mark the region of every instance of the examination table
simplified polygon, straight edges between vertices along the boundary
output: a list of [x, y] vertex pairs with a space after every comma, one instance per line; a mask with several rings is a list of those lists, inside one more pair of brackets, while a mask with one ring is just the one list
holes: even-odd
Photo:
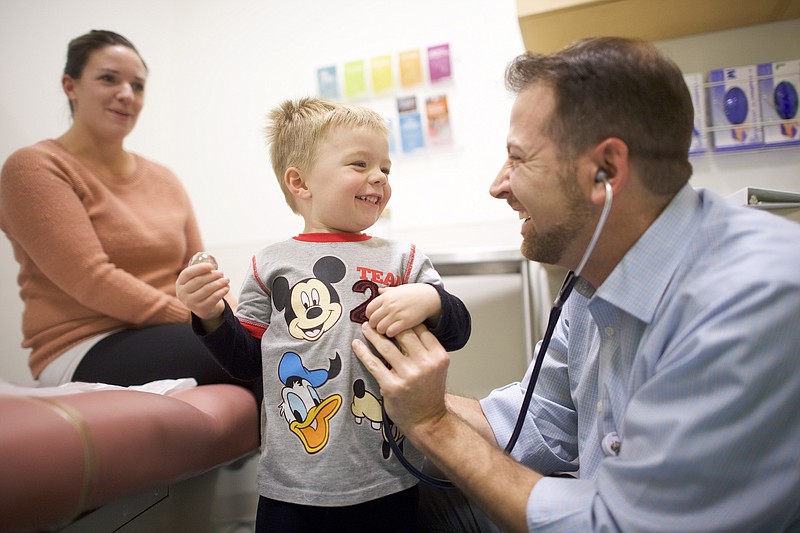
[[[255, 400], [249, 391], [233, 385], [202, 385], [163, 395], [133, 390], [100, 390], [48, 397], [0, 395], [0, 532], [54, 530], [89, 516], [91, 511], [138, 494], [145, 494], [154, 503], [169, 496], [170, 485], [204, 473], [249, 454], [259, 446], [259, 417]], [[128, 505], [120, 513], [139, 512]]]

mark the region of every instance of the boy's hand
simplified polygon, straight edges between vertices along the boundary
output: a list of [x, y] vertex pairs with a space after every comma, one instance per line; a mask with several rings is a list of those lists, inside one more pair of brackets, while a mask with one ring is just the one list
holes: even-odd
[[185, 268], [179, 275], [176, 282], [176, 292], [177, 296], [183, 304], [206, 324], [206, 322], [217, 323], [225, 308], [223, 300], [230, 290], [230, 280], [221, 272], [215, 269], [211, 263], [198, 263]]
[[428, 284], [422, 283], [414, 283], [391, 287], [384, 287], [379, 289], [379, 295], [369, 303], [366, 309], [369, 324], [380, 333], [392, 338], [401, 332], [414, 327], [426, 321], [432, 326], [437, 325], [441, 310], [441, 300], [435, 288]]

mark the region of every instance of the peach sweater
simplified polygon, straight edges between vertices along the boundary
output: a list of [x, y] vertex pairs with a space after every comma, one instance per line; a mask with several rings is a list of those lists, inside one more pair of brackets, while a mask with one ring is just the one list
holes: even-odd
[[47, 140], [13, 153], [5, 163], [0, 174], [0, 226], [10, 240], [19, 268], [18, 282], [24, 306], [22, 325], [24, 339], [21, 346], [32, 349], [28, 363], [34, 378], [52, 360], [71, 346], [91, 336], [114, 329], [189, 321], [189, 312], [175, 296], [176, 277], [193, 254], [203, 247], [190, 199], [176, 176], [167, 168], [138, 156], [135, 174], [124, 178], [100, 178], [55, 141]]

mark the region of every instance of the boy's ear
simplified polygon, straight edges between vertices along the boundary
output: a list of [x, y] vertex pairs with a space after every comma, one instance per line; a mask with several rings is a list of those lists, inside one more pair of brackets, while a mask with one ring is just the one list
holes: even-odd
[[284, 178], [284, 183], [293, 196], [299, 199], [307, 199], [311, 197], [311, 193], [299, 169], [295, 167], [290, 167], [285, 171]]

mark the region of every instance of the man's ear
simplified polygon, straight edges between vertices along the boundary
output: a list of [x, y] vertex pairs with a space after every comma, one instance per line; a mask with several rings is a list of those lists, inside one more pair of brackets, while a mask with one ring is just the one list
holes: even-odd
[[596, 146], [592, 152], [591, 158], [596, 167], [595, 176], [595, 185], [593, 189], [593, 201], [598, 204], [602, 204], [605, 200], [605, 185], [603, 180], [596, 181], [597, 172], [602, 172], [615, 194], [622, 190], [626, 185], [629, 178], [630, 168], [629, 164], [627, 143], [617, 137], [611, 137], [605, 139]]
[[300, 199], [304, 200], [311, 197], [311, 193], [300, 170], [295, 167], [290, 167], [285, 171], [284, 178], [284, 182], [287, 188], [294, 197]]

